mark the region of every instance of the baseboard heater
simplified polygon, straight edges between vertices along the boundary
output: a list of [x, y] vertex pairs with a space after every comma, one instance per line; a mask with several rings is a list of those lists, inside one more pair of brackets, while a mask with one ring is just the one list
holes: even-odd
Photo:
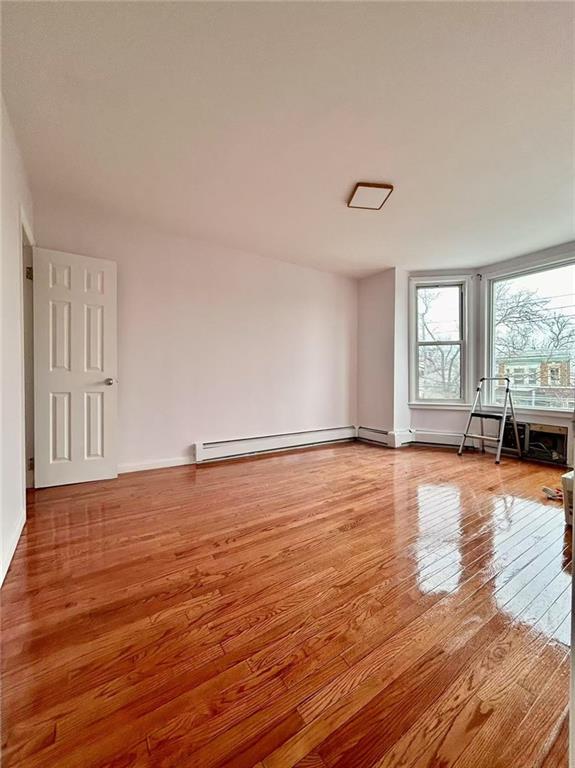
[[357, 432], [357, 439], [362, 442], [366, 442], [385, 446], [391, 448], [399, 448], [413, 443], [414, 437], [413, 433], [411, 429], [385, 430], [362, 426], [359, 426]]
[[[462, 433], [450, 432], [445, 432], [430, 430], [416, 429], [414, 443], [419, 444], [433, 446], [459, 446], [462, 439]], [[475, 444], [471, 439], [469, 443], [470, 448]]]
[[[568, 430], [567, 426], [547, 425], [538, 423], [518, 422], [517, 424], [520, 442], [524, 458], [564, 466], [568, 466]], [[453, 446], [460, 446], [462, 434], [427, 430], [415, 430], [415, 444]], [[507, 422], [505, 426], [503, 445], [503, 453], [515, 456], [516, 450], [515, 438], [511, 422]], [[470, 441], [469, 448], [480, 449], [480, 443], [478, 439]], [[488, 453], [495, 453], [495, 448], [487, 444], [485, 448]]]
[[388, 430], [375, 429], [367, 427], [359, 426], [357, 432], [358, 441], [384, 445], [388, 447], [392, 447], [392, 441]]
[[312, 430], [272, 435], [207, 442], [196, 443], [195, 448], [196, 463], [201, 463], [236, 458], [258, 454], [306, 447], [323, 444], [355, 440], [356, 436], [356, 426], [351, 426]]

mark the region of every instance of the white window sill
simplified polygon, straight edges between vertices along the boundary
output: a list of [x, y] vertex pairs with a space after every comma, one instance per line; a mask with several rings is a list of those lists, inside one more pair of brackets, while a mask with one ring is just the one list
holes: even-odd
[[470, 403], [453, 402], [451, 403], [447, 402], [443, 403], [433, 402], [426, 403], [426, 402], [417, 401], [408, 403], [409, 408], [413, 409], [436, 410], [434, 409], [443, 410], [464, 410], [469, 411], [472, 404]]
[[[541, 409], [524, 407], [516, 407], [515, 410], [516, 415], [522, 414], [527, 417], [550, 417], [565, 420], [575, 420], [575, 415], [573, 411], [567, 410]], [[438, 403], [408, 402], [409, 409], [437, 410], [456, 411], [469, 411], [472, 404], [450, 403]], [[502, 406], [484, 404], [481, 409], [488, 412], [498, 413], [502, 411]]]

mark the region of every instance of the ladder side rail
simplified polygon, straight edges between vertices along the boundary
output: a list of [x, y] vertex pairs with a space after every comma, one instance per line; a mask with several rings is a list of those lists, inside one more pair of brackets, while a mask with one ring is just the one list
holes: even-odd
[[511, 390], [509, 394], [510, 412], [513, 425], [514, 433], [519, 458], [523, 457], [522, 456], [522, 450], [519, 437], [518, 427], [516, 419], [514, 407]]
[[510, 392], [509, 387], [509, 380], [507, 380], [507, 384], [506, 386], [502, 419], [500, 423], [498, 445], [495, 464], [499, 464], [501, 455], [504, 433], [505, 426], [507, 415], [508, 404], [508, 400]]
[[467, 422], [462, 438], [458, 453], [461, 456], [464, 448], [467, 436], [469, 432], [473, 416], [473, 412], [475, 411], [478, 401], [480, 400], [481, 394], [482, 381], [480, 381], [477, 387], [475, 397], [472, 405], [470, 410]]
[[[480, 444], [481, 452], [485, 454], [485, 441], [484, 437], [485, 433], [485, 428], [484, 419], [482, 415], [480, 418], [480, 429], [481, 437]], [[480, 388], [478, 402], [478, 409], [481, 414], [483, 410], [482, 396], [482, 382], [480, 382]]]

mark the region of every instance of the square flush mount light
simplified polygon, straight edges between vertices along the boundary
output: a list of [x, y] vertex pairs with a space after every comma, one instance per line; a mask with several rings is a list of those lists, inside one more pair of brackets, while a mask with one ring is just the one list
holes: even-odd
[[348, 208], [357, 208], [361, 209], [380, 210], [393, 190], [393, 185], [381, 183], [376, 183], [361, 182], [357, 183], [347, 204]]

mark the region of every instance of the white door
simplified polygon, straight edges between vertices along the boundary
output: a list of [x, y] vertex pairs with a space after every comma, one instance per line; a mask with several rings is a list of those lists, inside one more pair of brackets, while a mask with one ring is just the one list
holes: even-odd
[[33, 277], [34, 295], [35, 447], [34, 456], [35, 487], [41, 487], [117, 477], [117, 310], [115, 262], [34, 247]]

